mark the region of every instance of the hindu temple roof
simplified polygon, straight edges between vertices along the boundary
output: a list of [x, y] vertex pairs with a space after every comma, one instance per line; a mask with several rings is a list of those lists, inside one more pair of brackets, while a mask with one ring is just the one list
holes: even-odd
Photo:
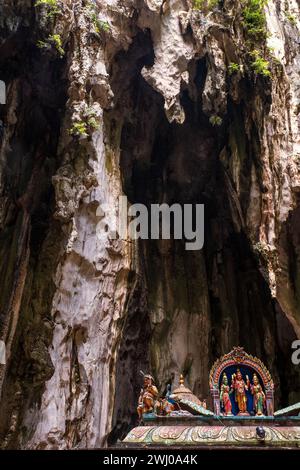
[[183, 400], [181, 399], [187, 400], [201, 406], [201, 402], [198, 398], [198, 397], [193, 394], [191, 390], [184, 385], [184, 379], [182, 374], [180, 377], [179, 383], [179, 387], [175, 389], [172, 393], [172, 398], [173, 398], [178, 401]]

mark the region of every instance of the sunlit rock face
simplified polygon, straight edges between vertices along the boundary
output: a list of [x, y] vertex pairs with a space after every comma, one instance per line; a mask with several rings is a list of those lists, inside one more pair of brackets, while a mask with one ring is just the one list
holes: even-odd
[[[7, 345], [7, 366], [0, 366], [1, 403], [0, 412], [0, 432], [2, 448], [37, 448], [41, 449], [92, 448], [114, 443], [136, 422], [135, 407], [141, 380], [140, 370], [151, 371], [162, 393], [170, 381], [177, 385], [180, 372], [196, 396], [208, 398], [208, 372], [214, 360], [238, 344], [264, 361], [274, 376], [277, 407], [299, 400], [299, 368], [291, 363], [291, 342], [300, 335], [299, 284], [300, 243], [299, 200], [299, 127], [300, 95], [299, 14], [297, 1], [269, 1], [263, 13], [265, 34], [254, 40], [245, 26], [241, 1], [225, 0], [213, 8], [194, 9], [191, 1], [60, 1], [54, 13], [47, 6], [33, 7], [31, 2], [2, 2], [0, 9], [0, 76], [7, 84], [7, 105], [0, 105], [1, 172], [0, 187], [1, 258], [0, 337]], [[205, 207], [205, 243], [202, 251], [186, 251], [183, 240], [113, 240], [113, 221], [108, 213], [105, 226], [96, 231], [101, 218], [97, 210], [100, 203], [114, 208], [120, 195], [126, 195], [131, 203], [203, 203]]]

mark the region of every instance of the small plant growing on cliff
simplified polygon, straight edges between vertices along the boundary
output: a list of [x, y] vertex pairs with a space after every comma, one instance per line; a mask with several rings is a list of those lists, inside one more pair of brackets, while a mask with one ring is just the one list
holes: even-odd
[[267, 46], [267, 50], [269, 54], [270, 61], [275, 65], [277, 66], [281, 66], [282, 65], [280, 60], [275, 54], [275, 48], [270, 46]]
[[106, 33], [110, 31], [110, 24], [106, 21], [101, 20], [98, 18], [96, 13], [92, 13], [91, 18], [92, 23], [94, 24], [95, 30], [98, 33], [102, 32], [106, 32]]
[[240, 72], [241, 68], [239, 64], [233, 62], [230, 62], [229, 66], [228, 64], [228, 71], [229, 75], [232, 75], [236, 73]]
[[291, 25], [296, 26], [297, 22], [297, 17], [289, 11], [287, 9], [284, 13], [286, 18], [290, 23]]
[[48, 10], [47, 17], [52, 18], [58, 14], [59, 14], [61, 10], [59, 5], [58, 0], [37, 0], [35, 4], [35, 7], [39, 7], [44, 5], [46, 6]]
[[96, 119], [95, 117], [90, 117], [87, 122], [88, 126], [93, 129], [96, 130], [99, 128], [99, 124]]
[[58, 53], [61, 58], [65, 53], [65, 52], [62, 46], [62, 41], [60, 35], [56, 34], [53, 34], [48, 37], [46, 41], [39, 40], [37, 43], [37, 47], [41, 48], [42, 49], [50, 49], [52, 45], [53, 46], [54, 46]]
[[52, 34], [54, 35], [50, 35], [48, 39], [51, 43], [53, 43], [56, 49], [60, 56], [61, 58], [65, 53], [65, 52], [62, 46], [62, 40], [59, 34]]
[[265, 16], [264, 8], [268, 1], [269, 0], [248, 0], [247, 4], [244, 8], [242, 12], [243, 18], [243, 23], [249, 37], [253, 40], [259, 41], [260, 40], [265, 40], [267, 37], [266, 19]]
[[80, 137], [84, 137], [84, 138], [88, 137], [88, 131], [86, 123], [85, 123], [82, 121], [77, 121], [79, 122], [75, 122], [69, 131], [70, 134], [74, 136]]
[[205, 0], [194, 0], [193, 3], [193, 9], [196, 10], [202, 10], [205, 4]]
[[100, 31], [109, 32], [111, 28], [109, 23], [107, 21], [99, 20], [98, 25], [98, 26], [100, 30]]
[[205, 12], [206, 11], [210, 11], [218, 7], [219, 3], [219, 0], [194, 0], [193, 5], [193, 9]]
[[87, 14], [89, 17], [94, 26], [96, 32], [99, 33], [103, 32], [108, 33], [111, 29], [111, 27], [108, 21], [100, 20], [98, 14], [97, 8], [95, 4], [91, 2], [88, 2], [86, 9]]
[[40, 40], [38, 41], [37, 42], [37, 47], [41, 49], [44, 49], [49, 48], [49, 44], [47, 42]]
[[97, 130], [99, 127], [99, 123], [97, 120], [97, 116], [94, 109], [92, 108], [88, 108], [84, 114], [85, 121], [88, 127], [92, 130]]
[[269, 68], [270, 65], [268, 60], [267, 60], [260, 56], [260, 52], [256, 50], [251, 53], [251, 55], [254, 59], [251, 64], [251, 66], [254, 70], [255, 74], [264, 76], [265, 77], [269, 77], [271, 76], [271, 72]]
[[99, 129], [99, 120], [97, 120], [97, 116], [95, 110], [91, 107], [85, 110], [82, 114], [82, 119], [75, 122], [69, 131], [70, 134], [74, 136], [85, 138], [87, 138], [89, 134], [98, 129]]
[[212, 115], [209, 120], [210, 124], [215, 127], [216, 126], [221, 126], [223, 121], [221, 117], [217, 115]]

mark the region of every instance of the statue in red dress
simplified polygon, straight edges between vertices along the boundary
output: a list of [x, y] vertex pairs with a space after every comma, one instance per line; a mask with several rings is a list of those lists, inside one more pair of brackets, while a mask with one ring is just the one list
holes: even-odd
[[220, 391], [220, 397], [221, 407], [224, 411], [224, 415], [232, 415], [232, 406], [230, 398], [230, 387], [228, 383], [228, 379], [226, 373], [224, 372], [221, 386]]

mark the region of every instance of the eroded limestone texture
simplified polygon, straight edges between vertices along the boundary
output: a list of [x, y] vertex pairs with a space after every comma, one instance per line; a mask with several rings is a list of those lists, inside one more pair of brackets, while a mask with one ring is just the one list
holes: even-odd
[[[299, 369], [290, 362], [292, 340], [300, 336], [299, 280], [300, 247], [299, 214], [299, 102], [299, 9], [297, 1], [270, 0], [264, 10], [266, 35], [252, 38], [243, 21], [243, 4], [237, 0], [224, 0], [212, 8], [194, 9], [191, 0], [122, 0], [100, 1], [68, 0], [58, 3], [55, 13], [47, 5], [34, 7], [30, 1], [2, 2], [0, 9], [0, 78], [7, 82], [7, 106], [0, 106], [1, 170], [0, 189], [1, 259], [0, 338], [6, 342], [8, 362], [0, 368], [1, 390], [0, 427], [1, 445], [5, 448], [79, 448], [104, 446], [122, 437], [135, 420], [134, 409], [140, 386], [140, 370], [151, 370], [161, 391], [183, 371], [188, 385], [199, 397], [208, 397], [208, 372], [215, 359], [238, 344], [264, 361], [272, 373], [276, 386], [277, 405], [285, 406], [299, 400]], [[131, 203], [205, 203], [205, 248], [200, 252], [187, 252], [182, 241], [152, 241], [112, 240], [110, 219], [98, 238], [95, 228], [100, 219], [96, 212], [99, 204], [115, 205], [121, 194], [126, 194]], [[254, 67], [257, 59], [265, 59], [264, 72]]]

